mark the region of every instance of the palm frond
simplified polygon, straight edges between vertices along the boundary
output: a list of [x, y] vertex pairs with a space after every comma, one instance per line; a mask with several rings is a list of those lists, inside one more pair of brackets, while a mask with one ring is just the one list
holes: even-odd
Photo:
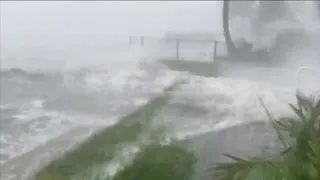
[[277, 133], [278, 137], [278, 138], [281, 142], [284, 148], [284, 149], [288, 149], [288, 147], [284, 138], [277, 125], [277, 120], [274, 119], [269, 111], [261, 98], [259, 98], [260, 102], [266, 113], [273, 126]]
[[212, 177], [215, 180], [243, 180], [247, 178], [252, 168], [259, 166], [263, 166], [268, 165], [272, 166], [273, 165], [269, 162], [261, 158], [256, 157], [252, 157], [245, 159], [237, 157], [227, 154], [224, 155], [226, 156], [232, 160], [233, 160], [233, 162], [221, 163], [216, 164], [216, 166], [212, 169], [214, 173]]
[[[296, 118], [283, 118], [279, 120], [274, 119], [261, 99], [260, 100], [261, 104], [272, 123], [273, 126], [284, 149], [273, 154], [269, 157], [265, 156], [260, 156], [245, 158], [241, 158], [226, 154], [225, 156], [232, 160], [231, 162], [219, 163], [212, 169], [213, 171], [212, 180], [256, 180], [259, 173], [259, 179], [264, 180], [320, 180], [320, 98], [308, 97], [300, 93], [296, 94], [297, 101], [297, 105], [288, 104], [298, 117]], [[282, 133], [286, 133], [290, 136], [286, 136]]]

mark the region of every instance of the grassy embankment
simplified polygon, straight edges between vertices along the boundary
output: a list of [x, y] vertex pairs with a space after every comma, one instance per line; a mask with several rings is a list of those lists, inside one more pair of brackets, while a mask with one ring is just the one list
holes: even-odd
[[[133, 161], [135, 165], [118, 172], [115, 176], [114, 179], [136, 179], [137, 175], [141, 179], [150, 179], [163, 178], [167, 175], [174, 178], [192, 175], [192, 166], [194, 159], [191, 152], [186, 147], [183, 142], [179, 142], [168, 145], [160, 145], [161, 134], [156, 130], [153, 132], [149, 132], [149, 141], [142, 142], [144, 132], [150, 131], [150, 125], [152, 120], [166, 103], [169, 97], [168, 93], [173, 87], [166, 89], [166, 93], [152, 100], [146, 105], [142, 107], [138, 110], [124, 117], [119, 123], [112, 127], [108, 128], [92, 137], [87, 141], [79, 145], [71, 151], [66, 153], [61, 158], [57, 159], [37, 173], [34, 178], [36, 180], [51, 180], [90, 179], [99, 173], [105, 165], [112, 161], [119, 151], [123, 147], [127, 144], [139, 142], [141, 147], [141, 151]], [[157, 170], [153, 169], [152, 164], [157, 165]], [[176, 167], [181, 167], [180, 171], [176, 171]], [[105, 179], [109, 179], [107, 176]]]
[[198, 61], [192, 60], [194, 61], [188, 60], [173, 60], [165, 59], [167, 60], [162, 60], [160, 61], [171, 69], [179, 71], [183, 71], [188, 72], [195, 75], [207, 77], [217, 77], [219, 73], [219, 67], [217, 63], [215, 63], [208, 61]]
[[[150, 123], [157, 112], [167, 101], [169, 96], [166, 92], [164, 95], [157, 98], [135, 112], [126, 116], [115, 126], [107, 129], [94, 136], [87, 141], [79, 145], [74, 149], [45, 167], [35, 175], [35, 180], [50, 180], [52, 179], [67, 180], [75, 178], [78, 179], [91, 179], [87, 176], [92, 176], [93, 172], [92, 168], [104, 165], [112, 160], [116, 155], [119, 148], [119, 144], [126, 144], [139, 141], [139, 137], [144, 130], [149, 128]], [[129, 180], [138, 178], [139, 179], [164, 179], [168, 180], [185, 179], [190, 179], [193, 173], [193, 166], [195, 159], [194, 154], [186, 147], [184, 142], [176, 142], [169, 145], [160, 145], [159, 142], [154, 141], [150, 145], [143, 148], [133, 161], [133, 163], [117, 173], [113, 178], [118, 180], [123, 179]], [[214, 76], [218, 75], [216, 69], [210, 61], [209, 63], [189, 62], [172, 60], [162, 61], [171, 68], [175, 70], [186, 71], [197, 75]], [[160, 138], [154, 136], [155, 139]], [[161, 136], [160, 134], [155, 136]]]

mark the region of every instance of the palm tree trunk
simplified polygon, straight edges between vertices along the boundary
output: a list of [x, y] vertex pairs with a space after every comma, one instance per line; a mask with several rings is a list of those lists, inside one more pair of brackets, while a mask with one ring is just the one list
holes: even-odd
[[229, 29], [229, 0], [224, 0], [223, 3], [223, 26], [224, 34], [227, 46], [228, 54], [230, 55], [234, 55], [236, 51], [236, 48], [231, 38], [230, 32]]

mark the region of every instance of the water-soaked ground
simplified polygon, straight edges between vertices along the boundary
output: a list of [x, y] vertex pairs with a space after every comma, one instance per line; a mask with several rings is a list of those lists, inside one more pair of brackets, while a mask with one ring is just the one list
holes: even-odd
[[195, 148], [198, 161], [195, 167], [196, 170], [193, 179], [196, 180], [201, 180], [205, 178], [208, 174], [208, 169], [213, 166], [217, 163], [225, 162], [230, 160], [223, 154], [228, 154], [236, 156], [245, 158], [246, 157], [257, 155], [262, 152], [263, 148], [267, 147], [277, 149], [279, 145], [274, 129], [272, 128], [270, 124], [262, 123], [251, 123], [239, 125], [222, 130], [213, 132], [209, 132], [199, 136], [191, 137], [192, 143]]

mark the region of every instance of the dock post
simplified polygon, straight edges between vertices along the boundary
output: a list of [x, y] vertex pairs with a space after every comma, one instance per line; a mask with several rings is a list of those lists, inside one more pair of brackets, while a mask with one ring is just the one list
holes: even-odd
[[179, 48], [180, 42], [178, 38], [176, 41], [176, 56], [177, 60], [181, 59], [179, 57]]
[[213, 59], [213, 63], [216, 59], [217, 55], [217, 44], [218, 44], [217, 40], [214, 40], [214, 46]]
[[141, 45], [143, 48], [144, 44], [144, 37], [142, 36], [140, 37], [141, 41]]

